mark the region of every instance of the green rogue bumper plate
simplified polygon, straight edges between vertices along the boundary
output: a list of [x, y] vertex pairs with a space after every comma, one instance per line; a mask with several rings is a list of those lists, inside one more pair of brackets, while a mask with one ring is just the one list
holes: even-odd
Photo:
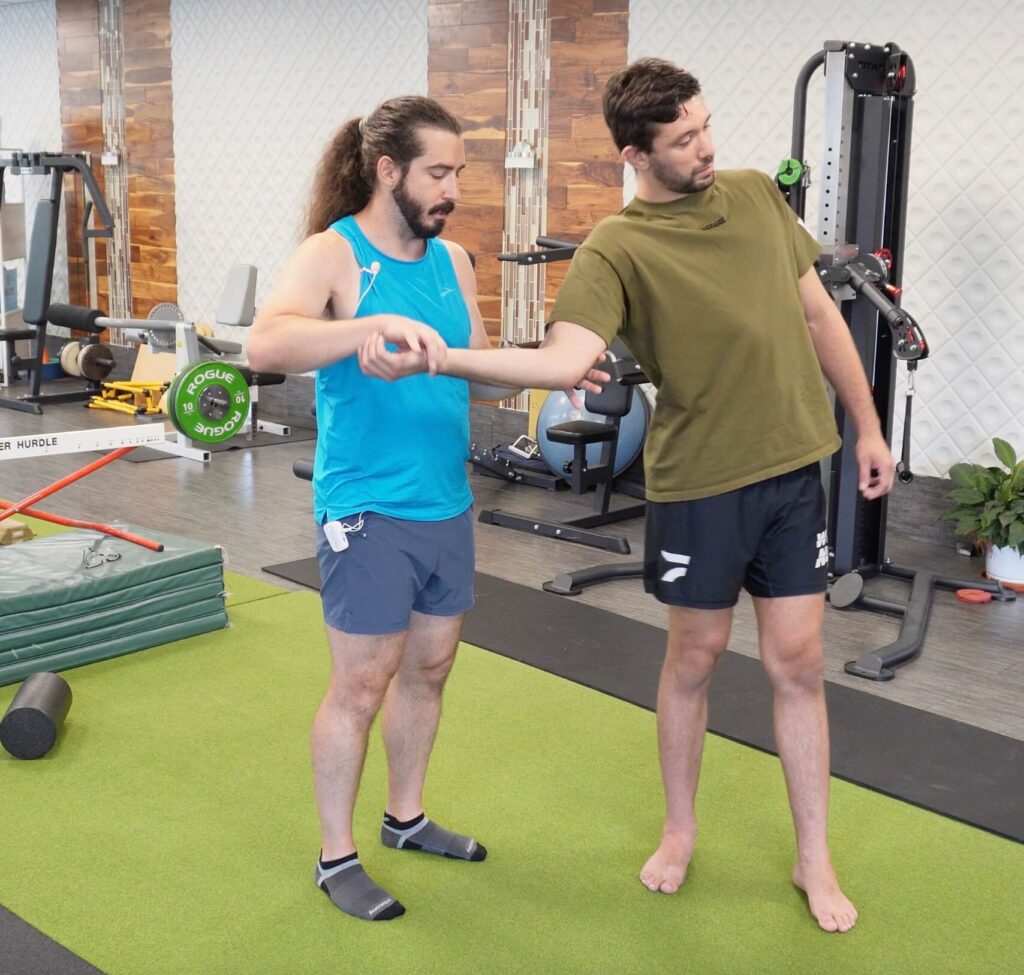
[[248, 385], [242, 372], [232, 364], [220, 362], [197, 362], [189, 365], [176, 376], [167, 394], [167, 410], [174, 427], [182, 434], [196, 441], [207, 443], [220, 443], [240, 432], [249, 413], [250, 397]]

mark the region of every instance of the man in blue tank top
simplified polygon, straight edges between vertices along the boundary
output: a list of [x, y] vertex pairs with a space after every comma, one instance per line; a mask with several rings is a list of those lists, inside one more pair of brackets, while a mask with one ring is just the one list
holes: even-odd
[[[312, 728], [313, 774], [323, 842], [314, 881], [343, 912], [367, 920], [387, 920], [404, 914], [404, 906], [369, 878], [359, 860], [352, 830], [352, 815], [372, 720], [380, 709], [390, 785], [380, 837], [385, 846], [472, 861], [485, 859], [485, 847], [426, 818], [423, 808], [424, 779], [440, 715], [442, 690], [455, 656], [463, 614], [473, 603], [474, 554], [471, 497], [466, 471], [469, 438], [467, 381], [434, 373], [447, 348], [486, 348], [490, 345], [478, 310], [472, 265], [465, 249], [437, 238], [459, 197], [459, 178], [465, 159], [458, 121], [437, 103], [419, 96], [387, 100], [364, 119], [352, 119], [338, 131], [321, 162], [308, 219], [308, 236], [293, 256], [255, 322], [247, 349], [252, 368], [297, 373], [315, 370], [318, 435], [313, 484], [324, 615], [333, 665], [331, 682]], [[392, 349], [421, 352], [427, 364], [425, 373], [396, 385], [363, 375], [356, 353], [372, 335]]]

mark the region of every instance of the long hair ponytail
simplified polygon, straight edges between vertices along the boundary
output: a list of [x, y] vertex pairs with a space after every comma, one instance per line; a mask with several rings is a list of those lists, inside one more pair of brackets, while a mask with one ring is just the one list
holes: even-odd
[[360, 119], [350, 119], [334, 135], [317, 169], [307, 218], [306, 233], [312, 235], [324, 231], [336, 220], [359, 211], [368, 204], [373, 189], [364, 172]]

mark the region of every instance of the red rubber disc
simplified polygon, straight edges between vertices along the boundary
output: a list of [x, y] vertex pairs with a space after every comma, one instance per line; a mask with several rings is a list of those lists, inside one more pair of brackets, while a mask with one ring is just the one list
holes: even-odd
[[992, 594], [986, 591], [977, 589], [960, 589], [956, 591], [956, 598], [962, 601], [970, 603], [986, 603], [992, 600]]
[[[1024, 593], [1024, 584], [1012, 582], [1002, 581], [1003, 587], [1012, 591]], [[989, 578], [986, 572], [982, 570], [981, 575], [985, 579]]]

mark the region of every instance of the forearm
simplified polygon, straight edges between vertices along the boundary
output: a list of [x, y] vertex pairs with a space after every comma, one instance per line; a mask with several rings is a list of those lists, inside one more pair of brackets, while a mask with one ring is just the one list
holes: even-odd
[[862, 363], [845, 321], [837, 310], [827, 320], [811, 326], [810, 332], [813, 345], [823, 372], [830, 383], [860, 437], [872, 434], [881, 434], [881, 425]]
[[380, 328], [380, 315], [342, 321], [330, 320], [293, 315], [279, 315], [272, 318], [256, 322], [247, 344], [247, 357], [250, 367], [256, 371], [294, 373], [309, 372], [331, 364], [356, 353], [364, 341]]
[[449, 349], [441, 371], [445, 374], [476, 381], [515, 387], [533, 387], [545, 389], [567, 389], [579, 382], [585, 375], [590, 364], [580, 367], [554, 349], [542, 347], [535, 349], [505, 348], [501, 349]]

